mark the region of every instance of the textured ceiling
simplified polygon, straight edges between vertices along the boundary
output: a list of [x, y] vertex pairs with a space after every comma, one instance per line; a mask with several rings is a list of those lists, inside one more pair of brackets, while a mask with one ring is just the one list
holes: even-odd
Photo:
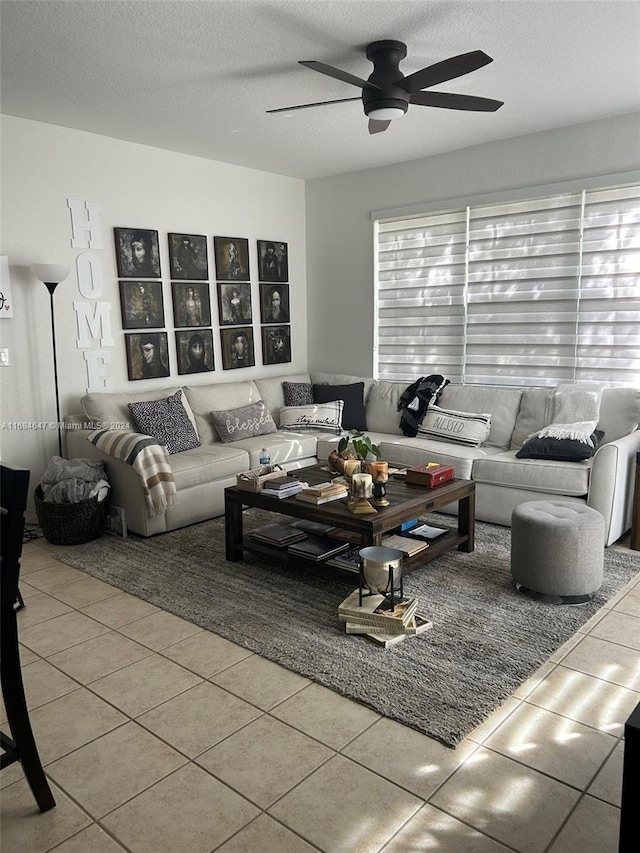
[[[299, 178], [314, 178], [416, 159], [468, 146], [640, 110], [640, 1], [586, 2], [579, 0], [302, 0], [129, 0], [0, 0], [2, 113]], [[300, 59], [320, 60], [366, 79], [373, 69], [364, 53], [368, 42], [393, 38], [408, 44], [408, 56], [401, 65], [404, 75], [453, 55], [480, 49], [494, 58], [493, 64], [433, 89], [478, 95], [506, 101], [497, 113], [460, 112], [414, 105], [384, 133], [369, 136], [361, 103], [357, 101], [272, 115], [266, 109], [358, 95], [361, 90], [298, 65]]]

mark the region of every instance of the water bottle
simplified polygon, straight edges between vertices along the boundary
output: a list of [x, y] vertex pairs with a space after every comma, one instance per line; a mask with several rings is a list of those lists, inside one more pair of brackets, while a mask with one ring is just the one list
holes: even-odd
[[266, 448], [262, 448], [260, 455], [260, 465], [270, 465], [270, 456], [269, 452]]

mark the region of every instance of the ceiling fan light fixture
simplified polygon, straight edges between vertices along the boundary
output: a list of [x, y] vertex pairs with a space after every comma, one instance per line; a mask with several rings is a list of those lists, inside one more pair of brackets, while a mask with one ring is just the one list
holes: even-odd
[[370, 110], [368, 114], [369, 119], [377, 121], [389, 121], [404, 115], [406, 111], [399, 107], [384, 107]]

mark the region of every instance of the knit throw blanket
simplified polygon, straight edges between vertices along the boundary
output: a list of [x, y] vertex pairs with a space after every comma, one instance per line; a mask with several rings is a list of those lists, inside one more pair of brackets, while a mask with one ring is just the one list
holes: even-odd
[[97, 430], [91, 432], [86, 438], [102, 451], [131, 465], [142, 481], [149, 517], [164, 512], [177, 501], [177, 493], [166, 447], [158, 444], [156, 439], [147, 435], [119, 430]]
[[564, 424], [591, 421], [598, 423], [603, 387], [591, 384], [567, 384], [558, 385], [549, 401], [552, 410], [547, 412], [547, 418], [546, 423], [559, 423]]

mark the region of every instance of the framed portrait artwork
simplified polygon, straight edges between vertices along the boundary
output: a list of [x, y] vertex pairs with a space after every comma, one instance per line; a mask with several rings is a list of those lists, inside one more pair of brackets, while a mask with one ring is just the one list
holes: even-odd
[[196, 282], [182, 283], [172, 282], [172, 295], [174, 318], [174, 324], [176, 328], [211, 326], [211, 312], [209, 284]]
[[224, 237], [214, 236], [214, 248], [216, 272], [216, 280], [221, 281], [250, 281], [248, 240], [244, 238]]
[[210, 372], [214, 370], [213, 336], [211, 329], [199, 329], [201, 330], [181, 331], [175, 331], [178, 368], [178, 374], [184, 375], [197, 373]]
[[207, 241], [205, 236], [173, 233], [168, 233], [170, 268], [170, 275], [172, 279], [183, 280], [205, 280], [209, 279], [208, 272]]
[[220, 329], [221, 338], [223, 366], [224, 370], [255, 366], [253, 329], [249, 326], [239, 328]]
[[288, 282], [288, 244], [276, 241], [267, 241], [257, 240], [258, 252], [259, 280], [267, 282]]
[[128, 373], [129, 380], [138, 380], [169, 376], [168, 341], [167, 332], [143, 332], [141, 333], [125, 333], [125, 339]]
[[261, 283], [259, 286], [260, 290], [260, 301], [261, 321], [263, 324], [268, 323], [290, 323], [289, 295], [289, 284], [278, 284], [274, 285]]
[[251, 285], [247, 283], [229, 284], [217, 282], [219, 319], [221, 325], [240, 325], [252, 321]]
[[262, 326], [262, 342], [263, 364], [266, 365], [291, 362], [291, 351], [290, 328], [289, 324], [281, 326]]
[[132, 281], [119, 281], [120, 298], [123, 329], [161, 328], [165, 326], [162, 285], [160, 281]]
[[157, 230], [122, 228], [114, 228], [118, 278], [161, 278], [158, 234]]

